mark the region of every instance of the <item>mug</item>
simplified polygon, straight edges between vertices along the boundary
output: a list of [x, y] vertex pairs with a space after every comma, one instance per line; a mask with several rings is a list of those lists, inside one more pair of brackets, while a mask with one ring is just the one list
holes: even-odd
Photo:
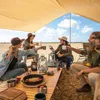
[[37, 93], [35, 96], [35, 100], [46, 100], [46, 95], [43, 93]]
[[62, 50], [66, 50], [66, 46], [64, 44], [62, 47]]

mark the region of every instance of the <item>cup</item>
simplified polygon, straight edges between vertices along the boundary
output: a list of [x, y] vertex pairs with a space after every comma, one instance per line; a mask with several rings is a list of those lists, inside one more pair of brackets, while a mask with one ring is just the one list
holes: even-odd
[[38, 86], [38, 93], [42, 93], [46, 94], [47, 92], [47, 86], [45, 85], [42, 85]]
[[39, 46], [39, 43], [38, 42], [34, 43], [38, 46]]
[[16, 86], [17, 80], [15, 79], [11, 79], [7, 81], [7, 84], [8, 88]]
[[46, 95], [43, 93], [37, 93], [35, 96], [35, 100], [46, 100]]
[[62, 50], [66, 50], [66, 46], [63, 45], [62, 48]]

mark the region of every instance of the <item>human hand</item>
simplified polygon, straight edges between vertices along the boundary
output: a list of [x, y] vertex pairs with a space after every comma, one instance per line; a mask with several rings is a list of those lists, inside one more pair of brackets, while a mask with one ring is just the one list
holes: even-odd
[[59, 52], [58, 57], [62, 57], [64, 55], [60, 53]]
[[66, 49], [71, 49], [71, 46], [66, 46]]
[[10, 46], [9, 48], [8, 55], [7, 54], [6, 59], [10, 58], [8, 57], [12, 55], [12, 52], [13, 54], [16, 50], [16, 47], [14, 46]]
[[40, 44], [38, 42], [34, 44], [38, 46]]
[[83, 73], [83, 70], [81, 70], [81, 71], [77, 73], [76, 77], [78, 80]]

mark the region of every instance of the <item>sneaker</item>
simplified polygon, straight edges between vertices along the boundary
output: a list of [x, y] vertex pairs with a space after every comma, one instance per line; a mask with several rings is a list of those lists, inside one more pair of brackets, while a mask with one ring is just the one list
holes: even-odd
[[91, 86], [88, 84], [85, 85], [81, 88], [76, 89], [77, 92], [90, 92], [91, 90]]

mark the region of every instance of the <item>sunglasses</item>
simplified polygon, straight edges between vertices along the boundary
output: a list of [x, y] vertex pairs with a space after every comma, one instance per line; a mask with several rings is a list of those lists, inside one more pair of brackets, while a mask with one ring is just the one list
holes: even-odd
[[96, 37], [92, 37], [89, 39], [96, 39]]

